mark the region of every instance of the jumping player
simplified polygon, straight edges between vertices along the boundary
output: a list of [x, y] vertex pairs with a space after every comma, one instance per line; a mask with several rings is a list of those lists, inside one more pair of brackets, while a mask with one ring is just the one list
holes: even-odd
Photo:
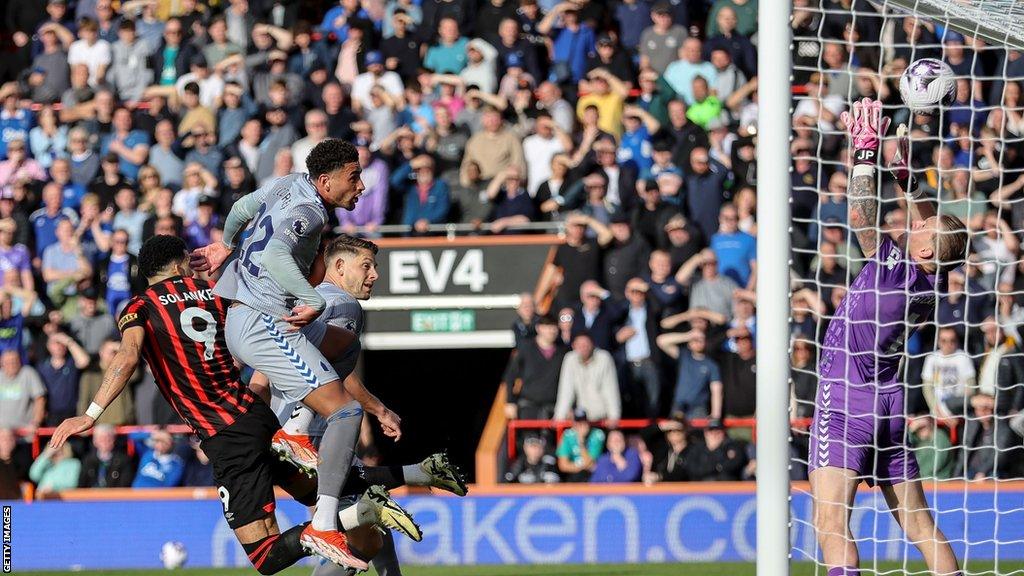
[[[368, 299], [378, 278], [376, 255], [379, 249], [373, 242], [342, 234], [328, 243], [324, 250], [323, 259], [325, 266], [324, 281], [316, 288], [327, 303], [324, 313], [316, 321], [350, 330], [358, 337], [334, 366], [345, 387], [369, 413], [390, 412], [377, 397], [370, 393], [353, 373], [359, 353], [359, 337], [363, 327], [363, 312], [359, 301]], [[444, 453], [429, 456], [419, 464], [388, 468], [388, 477], [381, 477], [379, 472], [368, 472], [361, 468], [360, 477], [371, 475], [374, 484], [389, 486], [405, 485], [434, 486], [463, 497], [468, 491], [459, 471], [449, 461]], [[302, 404], [284, 402], [275, 391], [270, 404], [284, 424], [283, 431], [291, 437], [313, 438], [309, 443], [315, 447], [324, 433], [323, 420]], [[373, 557], [372, 563], [379, 576], [400, 576], [401, 572], [390, 533], [385, 533], [381, 550]], [[422, 536], [418, 527], [404, 514], [391, 514], [387, 502], [381, 501], [383, 525], [402, 532], [418, 541]], [[336, 576], [346, 573], [329, 563], [321, 563], [313, 573], [317, 576]], [[262, 394], [266, 379], [257, 373], [249, 386]], [[355, 503], [355, 507], [370, 503]], [[315, 453], [308, 457], [315, 460]], [[286, 453], [278, 447], [278, 453]]]
[[[148, 361], [162, 394], [201, 439], [203, 449], [210, 458], [226, 520], [260, 574], [273, 574], [308, 555], [306, 549], [319, 550], [304, 543], [302, 534], [312, 529], [308, 524], [299, 524], [280, 534], [275, 515], [274, 484], [280, 485], [300, 501], [311, 505], [316, 488], [311, 481], [290, 463], [281, 463], [269, 447], [271, 437], [280, 425], [268, 405], [251, 393], [241, 380], [226, 346], [224, 330], [226, 302], [215, 294], [211, 283], [193, 277], [184, 240], [171, 236], [154, 236], [144, 244], [139, 254], [140, 273], [148, 279], [149, 288], [129, 301], [117, 322], [122, 335], [120, 350], [105, 375], [104, 381], [85, 415], [65, 420], [55, 433], [50, 444], [59, 448], [69, 436], [89, 430], [103, 411], [123, 390], [143, 356]], [[368, 564], [351, 553], [342, 534], [342, 545], [328, 559], [334, 561], [342, 551], [345, 565], [365, 569]], [[372, 544], [360, 544], [361, 554], [375, 555]]]
[[[348, 477], [363, 409], [346, 390], [327, 358], [339, 357], [353, 340], [352, 332], [313, 322], [323, 311], [327, 302], [305, 279], [319, 248], [321, 232], [328, 220], [328, 206], [352, 210], [364, 188], [356, 150], [350, 143], [331, 138], [315, 146], [307, 160], [308, 175], [294, 174], [276, 180], [234, 203], [225, 223], [223, 241], [195, 250], [192, 265], [199, 271], [217, 271], [234, 249], [238, 233], [251, 221], [251, 234], [245, 239], [239, 255], [224, 272], [215, 294], [235, 301], [227, 314], [226, 337], [229, 350], [243, 363], [263, 373], [285, 400], [305, 403], [328, 422], [319, 454], [323, 465], [318, 468], [317, 502], [310, 528], [302, 534], [303, 542], [340, 565], [348, 558], [344, 536], [338, 529], [339, 495]], [[385, 422], [386, 415], [378, 415], [386, 432], [397, 427], [397, 422]], [[322, 351], [310, 341], [320, 341], [323, 348], [333, 348], [333, 352]], [[328, 332], [314, 336], [316, 330]]]
[[819, 367], [820, 380], [812, 429], [809, 459], [811, 492], [814, 499], [814, 524], [829, 576], [859, 576], [859, 555], [848, 525], [858, 484], [863, 480], [880, 488], [895, 519], [922, 554], [932, 574], [960, 575], [957, 559], [928, 509], [916, 461], [905, 446], [904, 388], [898, 380], [905, 341], [920, 322], [933, 317], [937, 293], [945, 289], [946, 273], [965, 259], [968, 236], [962, 222], [948, 215], [936, 216], [935, 206], [918, 194], [910, 176], [905, 127], [899, 128], [900, 153], [891, 166], [899, 182], [905, 186], [911, 229], [895, 242], [877, 230], [878, 204], [875, 169], [880, 141], [888, 126], [880, 102], [866, 99], [853, 104], [853, 113], [842, 113], [855, 153], [848, 194], [849, 220], [868, 262], [855, 279], [828, 326]]

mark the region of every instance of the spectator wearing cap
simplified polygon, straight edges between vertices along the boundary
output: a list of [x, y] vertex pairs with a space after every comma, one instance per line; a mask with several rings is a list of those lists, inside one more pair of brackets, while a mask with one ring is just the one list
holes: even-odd
[[[708, 349], [707, 337], [702, 330], [692, 328], [685, 332], [671, 332], [660, 335], [657, 340], [657, 345], [671, 358], [675, 360], [676, 375], [670, 413], [682, 413], [688, 418], [721, 417], [723, 405], [723, 386], [721, 373], [718, 364], [707, 355]], [[697, 308], [691, 308], [691, 317], [695, 312]]]
[[561, 85], [574, 85], [584, 77], [586, 72], [586, 57], [595, 51], [595, 33], [589, 25], [581, 22], [577, 4], [569, 2], [562, 2], [549, 11], [537, 27], [538, 33], [550, 36], [553, 42], [551, 75], [549, 79]]
[[377, 230], [384, 222], [387, 211], [389, 172], [386, 162], [372, 153], [370, 149], [370, 141], [358, 137], [354, 143], [358, 153], [360, 166], [362, 170], [361, 177], [365, 189], [354, 209], [349, 211], [340, 208], [336, 210], [336, 215], [343, 232], [350, 235], [359, 232], [358, 228], [362, 228], [361, 234], [371, 236], [378, 234]]
[[[467, 61], [466, 46], [469, 42], [469, 39], [460, 35], [460, 24], [456, 18], [445, 16], [437, 23], [437, 42], [433, 44], [427, 49], [423, 63], [425, 67], [438, 74], [458, 74], [466, 65]], [[427, 11], [428, 6], [424, 6], [424, 23], [427, 27], [432, 20], [428, 18]]]
[[634, 86], [636, 75], [630, 56], [618, 45], [617, 38], [611, 34], [603, 33], [597, 37], [595, 53], [588, 57], [586, 72], [591, 72], [597, 69], [605, 69], [624, 84], [629, 92]]
[[223, 160], [223, 154], [216, 144], [217, 137], [212, 127], [204, 122], [197, 122], [192, 127], [187, 136], [180, 141], [183, 149], [187, 150], [184, 159], [186, 165], [197, 164], [201, 165], [205, 171], [211, 174], [219, 173]]
[[947, 28], [942, 39], [944, 47], [943, 54], [943, 59], [950, 67], [953, 71], [955, 76], [960, 77], [970, 77], [975, 75], [975, 59], [973, 50], [965, 48], [965, 39], [963, 35], [953, 30]]
[[672, 6], [667, 2], [659, 2], [652, 7], [651, 12], [652, 25], [642, 32], [639, 43], [640, 63], [641, 69], [650, 69], [660, 75], [664, 73], [669, 65], [676, 59], [678, 51], [689, 35], [685, 27], [674, 22]]
[[523, 340], [510, 360], [505, 376], [506, 388], [506, 397], [505, 416], [510, 419], [550, 419], [554, 414], [558, 391], [561, 369], [567, 349], [559, 336], [559, 331], [555, 319], [549, 316], [542, 316], [536, 320], [536, 333], [533, 338]]
[[130, 244], [129, 233], [123, 229], [116, 229], [113, 233], [111, 239], [111, 251], [96, 264], [95, 271], [94, 284], [102, 293], [107, 309], [111, 314], [116, 315], [120, 312], [121, 305], [127, 301], [133, 293], [145, 288], [145, 279], [139, 275], [137, 258], [129, 252]]
[[651, 14], [650, 5], [646, 2], [638, 0], [625, 0], [616, 6], [614, 13], [615, 19], [619, 26], [621, 44], [629, 54], [636, 55], [641, 43], [641, 38], [645, 29], [651, 24]]
[[166, 21], [162, 34], [162, 40], [153, 52], [151, 65], [157, 84], [164, 86], [175, 86], [179, 78], [186, 76], [196, 52], [191, 42], [185, 42], [185, 30], [181, 20], [177, 18], [171, 18]]
[[691, 468], [691, 481], [737, 481], [741, 479], [744, 468], [747, 464], [746, 450], [743, 443], [729, 438], [726, 433], [725, 427], [720, 419], [712, 419], [705, 428], [703, 434], [704, 442], [696, 444], [690, 460]]
[[412, 228], [415, 233], [424, 234], [428, 232], [429, 225], [445, 222], [450, 207], [449, 188], [444, 181], [436, 179], [434, 161], [429, 155], [421, 154], [392, 173], [390, 182], [393, 188], [403, 190], [404, 204], [401, 223]]
[[90, 364], [90, 355], [81, 346], [66, 334], [57, 331], [47, 337], [46, 349], [49, 355], [35, 367], [47, 390], [47, 415], [44, 423], [49, 426], [57, 426], [65, 419], [75, 416], [77, 407], [79, 387], [79, 371], [85, 369]]
[[124, 19], [119, 23], [117, 33], [118, 40], [111, 46], [111, 63], [108, 75], [108, 80], [113, 86], [122, 100], [134, 102], [140, 100], [146, 87], [152, 84], [152, 71], [147, 67], [148, 46], [137, 38], [134, 20]]
[[92, 432], [92, 445], [87, 455], [83, 458], [78, 483], [78, 488], [122, 488], [131, 486], [135, 471], [135, 466], [130, 456], [116, 445], [116, 430], [111, 424], [98, 424]]
[[664, 75], [665, 80], [671, 85], [673, 89], [685, 102], [689, 106], [695, 102], [693, 90], [693, 80], [697, 75], [702, 76], [712, 85], [717, 77], [717, 72], [714, 66], [709, 62], [703, 61], [701, 53], [702, 47], [701, 41], [696, 38], [687, 38], [679, 50], [679, 59], [670, 64], [665, 70]]
[[[741, 287], [730, 277], [720, 273], [721, 268], [717, 255], [714, 250], [707, 248], [689, 259], [677, 272], [675, 278], [681, 285], [690, 286], [690, 308], [708, 311], [722, 318], [717, 324], [723, 324], [732, 317], [732, 294]], [[694, 279], [694, 273], [700, 268], [700, 274], [699, 278]]]
[[0, 352], [0, 428], [27, 428], [31, 431], [43, 425], [46, 411], [46, 390], [36, 370], [30, 366], [23, 365], [21, 358], [22, 354], [20, 350], [11, 349]]
[[512, 130], [506, 128], [500, 112], [492, 108], [484, 110], [482, 121], [483, 131], [474, 134], [466, 144], [466, 153], [463, 159], [460, 179], [465, 182], [465, 170], [468, 162], [476, 162], [481, 170], [481, 178], [490, 179], [511, 166], [524, 171], [526, 167], [521, 141]]
[[409, 0], [404, 0], [409, 7], [395, 8], [396, 3], [389, 3], [386, 9], [387, 14], [384, 19], [384, 38], [380, 44], [380, 51], [384, 59], [386, 69], [396, 73], [407, 83], [414, 79], [419, 68], [420, 60], [420, 43], [412, 33], [415, 26], [413, 14], [420, 15], [419, 7], [415, 5]]
[[73, 227], [78, 221], [78, 216], [73, 209], [63, 207], [63, 196], [60, 185], [51, 182], [43, 186], [42, 197], [43, 206], [31, 214], [30, 219], [34, 231], [35, 243], [35, 256], [41, 257], [46, 249], [58, 241], [57, 230], [59, 222], [63, 220], [68, 220], [73, 232]]
[[311, 110], [305, 113], [305, 124], [306, 136], [293, 143], [291, 147], [292, 157], [298, 172], [308, 174], [308, 169], [306, 166], [306, 160], [311, 150], [318, 144], [327, 138], [327, 116], [321, 110]]
[[[179, 96], [184, 96], [185, 86], [193, 82], [199, 86], [199, 104], [211, 110], [216, 108], [217, 101], [222, 95], [225, 83], [220, 74], [212, 72], [205, 56], [200, 53], [193, 55], [189, 64], [189, 72], [178, 77], [174, 84], [176, 90]], [[261, 90], [255, 92], [257, 95], [267, 93]], [[254, 89], [257, 89], [257, 83], [254, 79]]]
[[159, 430], [152, 433], [147, 441], [142, 444], [144, 451], [140, 458], [139, 466], [132, 485], [133, 488], [153, 488], [178, 486], [184, 471], [184, 462], [180, 456], [173, 452], [173, 438], [169, 433], [163, 430]]
[[607, 451], [599, 457], [590, 478], [591, 483], [626, 483], [639, 481], [642, 475], [643, 467], [639, 453], [634, 447], [628, 445], [625, 436], [621, 430], [613, 429], [608, 431], [606, 441]]
[[556, 452], [559, 470], [566, 482], [588, 482], [597, 460], [604, 450], [605, 434], [602, 430], [591, 426], [588, 413], [581, 409], [577, 409], [573, 414], [573, 426], [565, 431], [557, 448]]
[[0, 162], [0, 186], [8, 186], [17, 180], [46, 181], [47, 177], [46, 171], [37, 161], [29, 157], [26, 141], [21, 139], [7, 141], [6, 154], [6, 160]]
[[526, 189], [525, 184], [518, 168], [510, 167], [493, 179], [486, 189], [486, 193], [493, 206], [490, 218], [491, 229], [492, 233], [499, 234], [505, 232], [508, 228], [529, 223], [534, 219], [535, 213], [534, 203]]
[[477, 86], [479, 90], [487, 94], [492, 94], [497, 91], [498, 81], [496, 70], [496, 60], [498, 52], [492, 45], [481, 39], [476, 38], [469, 41], [466, 46], [467, 54], [466, 66], [457, 74], [464, 84]]
[[68, 64], [72, 66], [79, 64], [85, 64], [89, 70], [89, 84], [94, 87], [100, 85], [104, 80], [109, 66], [112, 60], [111, 47], [109, 42], [100, 38], [97, 21], [90, 18], [82, 18], [78, 26], [78, 39], [70, 45], [68, 52]]
[[684, 416], [676, 413], [671, 420], [665, 420], [652, 424], [641, 430], [641, 437], [651, 455], [650, 465], [645, 465], [644, 482], [648, 484], [661, 481], [674, 482], [690, 480], [690, 468], [695, 449], [688, 437], [689, 427]]
[[558, 471], [557, 461], [554, 456], [546, 452], [546, 441], [543, 436], [531, 435], [524, 439], [522, 453], [505, 474], [505, 482], [510, 483], [530, 484], [547, 483], [557, 483], [561, 481]]
[[630, 225], [630, 217], [624, 213], [618, 213], [612, 216], [609, 226], [614, 239], [605, 252], [603, 260], [603, 281], [614, 298], [619, 299], [624, 298], [626, 286], [630, 280], [639, 276], [646, 270], [643, 263], [647, 261], [652, 247], [640, 236], [634, 233]]
[[756, 414], [756, 357], [752, 333], [744, 329], [739, 329], [732, 332], [736, 350], [724, 353], [720, 362], [723, 386], [723, 417], [747, 418], [752, 417]]
[[119, 170], [125, 177], [133, 180], [137, 177], [139, 168], [145, 163], [149, 153], [149, 136], [142, 131], [133, 129], [131, 112], [125, 108], [118, 108], [114, 113], [111, 133], [101, 141], [101, 154], [113, 153], [117, 155], [119, 160]]
[[650, 285], [652, 294], [663, 308], [665, 314], [674, 314], [685, 308], [686, 296], [683, 286], [676, 280], [671, 271], [671, 258], [668, 252], [661, 250], [652, 251], [648, 260], [649, 273], [644, 276], [644, 280]]
[[199, 197], [196, 216], [185, 228], [185, 240], [190, 250], [210, 244], [213, 240], [214, 229], [222, 229], [221, 217], [216, 212], [218, 201], [214, 196], [203, 195]]
[[500, 80], [497, 95], [510, 101], [516, 108], [517, 112], [526, 108], [517, 105], [517, 94], [524, 90], [530, 90], [530, 103], [528, 104], [531, 108], [535, 106], [534, 96], [533, 92], [536, 86], [536, 77], [525, 71], [523, 60], [515, 53], [509, 53], [503, 64], [504, 74]]
[[592, 419], [616, 422], [621, 418], [621, 400], [616, 367], [610, 352], [595, 347], [595, 343], [587, 332], [580, 332], [573, 337], [573, 348], [564, 358], [559, 379], [559, 386], [554, 415], [555, 419], [566, 419], [574, 408], [584, 410]]
[[523, 141], [523, 149], [528, 177], [528, 189], [531, 195], [535, 195], [541, 184], [549, 179], [551, 175], [551, 162], [555, 155], [569, 153], [573, 147], [570, 135], [560, 129], [547, 112], [542, 112], [537, 116], [534, 126], [534, 133], [526, 137]]
[[655, 299], [649, 295], [649, 285], [637, 276], [628, 281], [625, 290], [626, 316], [622, 327], [616, 332], [615, 340], [621, 347], [624, 364], [624, 388], [630, 397], [633, 411], [637, 414], [653, 418], [661, 415], [662, 391], [662, 379], [657, 360], [658, 356], [658, 348], [656, 344], [659, 332], [660, 307]]
[[380, 86], [389, 94], [397, 98], [402, 96], [404, 87], [401, 77], [395, 72], [386, 70], [383, 54], [377, 50], [366, 53], [365, 60], [366, 71], [356, 77], [352, 86], [351, 97], [357, 113], [365, 108], [373, 110], [374, 106], [371, 96], [371, 89], [376, 86]]
[[85, 187], [95, 178], [100, 168], [100, 157], [89, 144], [89, 133], [83, 128], [77, 126], [68, 131], [68, 144], [67, 149], [71, 172], [71, 182]]

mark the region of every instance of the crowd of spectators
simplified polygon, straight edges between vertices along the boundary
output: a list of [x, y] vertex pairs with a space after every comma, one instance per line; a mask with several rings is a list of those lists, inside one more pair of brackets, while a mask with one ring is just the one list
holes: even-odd
[[[580, 420], [560, 438], [538, 433], [522, 439], [524, 459], [512, 468], [520, 479], [738, 479], [754, 475], [754, 451], [740, 430], [720, 431], [721, 420], [755, 416], [757, 132], [757, 0], [356, 0], [295, 2], [291, 0], [7, 0], [0, 30], [0, 426], [30, 437], [35, 429], [82, 411], [118, 345], [113, 318], [140, 283], [135, 255], [146, 236], [175, 233], [194, 247], [219, 239], [225, 215], [238, 198], [277, 176], [305, 171], [305, 156], [324, 137], [344, 138], [357, 145], [366, 191], [354, 211], [334, 214], [338, 230], [368, 236], [438, 234], [449, 223], [477, 233], [504, 234], [545, 225], [566, 235], [537, 292], [554, 298], [520, 306], [516, 353], [507, 372], [509, 418]], [[1014, 52], [857, 0], [794, 0], [794, 101], [792, 149], [794, 417], [813, 413], [814, 367], [825, 325], [863, 261], [846, 219], [847, 151], [840, 114], [854, 97], [880, 97], [895, 121], [911, 125], [921, 184], [974, 231], [970, 261], [953, 275], [938, 307], [938, 330], [930, 323], [908, 342], [909, 411], [935, 417], [914, 421], [912, 442], [931, 446], [952, 429], [961, 445], [939, 449], [935, 468], [973, 477], [1012, 476], [1024, 429], [1020, 322], [1024, 317], [1024, 277], [1019, 242], [1024, 227], [1021, 82], [1024, 58]], [[78, 445], [72, 454], [44, 452], [28, 471], [3, 433], [0, 474], [33, 479], [42, 491], [79, 484], [176, 483], [193, 476], [160, 435], [138, 443], [141, 465], [112, 455], [125, 448]], [[913, 116], [899, 104], [896, 80], [909, 61], [926, 55], [944, 58], [962, 78], [954, 107], [941, 117]], [[173, 424], [178, 420], [142, 370], [128, 392], [103, 414], [102, 424]], [[887, 181], [880, 226], [896, 237], [906, 226], [906, 212]], [[638, 436], [614, 426], [625, 417], [668, 418]], [[183, 439], [172, 440], [187, 457], [197, 451]], [[710, 417], [703, 432], [686, 422]], [[794, 455], [806, 449], [798, 430]]]

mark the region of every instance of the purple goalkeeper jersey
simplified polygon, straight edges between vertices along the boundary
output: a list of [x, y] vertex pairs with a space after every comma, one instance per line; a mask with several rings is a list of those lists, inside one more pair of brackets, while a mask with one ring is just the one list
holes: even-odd
[[919, 322], [930, 320], [935, 308], [937, 291], [945, 289], [945, 274], [926, 274], [904, 252], [903, 248], [884, 234], [874, 258], [868, 262], [855, 279], [830, 322], [825, 336], [819, 368], [820, 378], [857, 388], [875, 386], [882, 391], [898, 386], [897, 380], [906, 338]]

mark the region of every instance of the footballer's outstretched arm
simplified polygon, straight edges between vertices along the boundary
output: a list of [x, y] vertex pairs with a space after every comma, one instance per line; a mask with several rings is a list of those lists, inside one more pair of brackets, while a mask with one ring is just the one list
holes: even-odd
[[132, 377], [139, 363], [145, 333], [143, 327], [135, 326], [124, 329], [120, 348], [105, 373], [102, 383], [93, 400], [86, 414], [64, 420], [59, 426], [52, 437], [50, 445], [55, 448], [60, 448], [70, 436], [88, 431], [105, 408], [120, 395]]
[[857, 236], [861, 249], [865, 256], [870, 257], [877, 253], [878, 241], [878, 200], [876, 186], [876, 168], [881, 137], [885, 134], [890, 120], [882, 116], [882, 105], [880, 101], [865, 98], [853, 104], [853, 112], [842, 112], [842, 123], [847, 126], [849, 137], [854, 149], [853, 164], [848, 193], [849, 221]]
[[221, 242], [216, 242], [194, 250], [190, 256], [190, 265], [195, 271], [214, 273], [223, 263], [236, 247], [235, 240], [239, 234], [256, 214], [269, 192], [269, 188], [265, 186], [243, 197], [233, 205], [225, 221]]

